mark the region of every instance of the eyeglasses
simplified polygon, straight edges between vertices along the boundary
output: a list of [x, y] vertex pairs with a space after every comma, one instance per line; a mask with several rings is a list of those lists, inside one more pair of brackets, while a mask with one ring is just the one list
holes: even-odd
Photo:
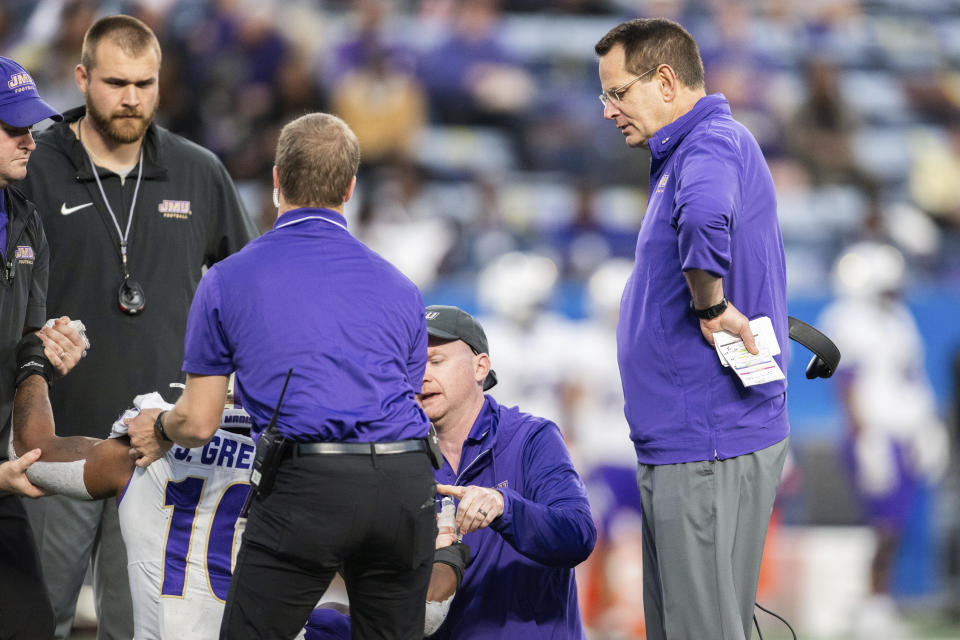
[[660, 65], [658, 65], [641, 74], [636, 76], [624, 84], [616, 88], [608, 90], [599, 95], [598, 98], [605, 107], [610, 100], [616, 103], [620, 103], [624, 96], [631, 86], [645, 76], [657, 69]]

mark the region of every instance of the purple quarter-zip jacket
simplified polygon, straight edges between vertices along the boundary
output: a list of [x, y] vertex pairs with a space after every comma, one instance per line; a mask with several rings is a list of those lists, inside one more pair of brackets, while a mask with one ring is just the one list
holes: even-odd
[[775, 359], [786, 372], [788, 339], [784, 247], [778, 222], [773, 180], [756, 140], [743, 125], [732, 118], [728, 102], [720, 93], [702, 97], [691, 111], [658, 131], [649, 141], [651, 160], [649, 201], [638, 237], [635, 264], [623, 294], [617, 332], [619, 365], [625, 398], [625, 413], [640, 464], [668, 464], [735, 457], [771, 446], [789, 435], [785, 380], [744, 388], [731, 369], [722, 367], [714, 349], [702, 338], [698, 319], [690, 312], [690, 293], [682, 272], [700, 268], [723, 278], [725, 295], [748, 319], [769, 316], [782, 351]]
[[489, 394], [462, 448], [460, 467], [456, 475], [447, 461], [434, 475], [439, 483], [493, 487], [504, 495], [504, 513], [487, 527], [464, 536], [463, 541], [471, 547], [471, 559], [444, 623], [431, 639], [488, 640], [511, 638], [545, 638], [572, 640], [585, 638], [577, 601], [574, 567], [590, 555], [597, 537], [585, 488], [572, 463], [558, 427], [548, 420], [520, 412], [516, 407], [502, 407]]

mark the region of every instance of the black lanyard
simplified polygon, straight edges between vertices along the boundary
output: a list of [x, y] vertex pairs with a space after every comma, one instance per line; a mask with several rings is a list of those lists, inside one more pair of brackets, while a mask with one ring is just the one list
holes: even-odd
[[81, 125], [79, 121], [77, 127], [79, 141], [89, 160], [94, 177], [107, 211], [117, 231], [120, 241], [120, 248], [123, 276], [118, 292], [118, 303], [122, 311], [130, 315], [137, 315], [142, 311], [145, 305], [145, 295], [142, 286], [135, 280], [131, 278], [128, 271], [127, 250], [128, 240], [142, 178], [143, 152], [142, 144], [139, 156], [137, 179], [129, 213], [126, 229], [122, 231], [104, 190], [92, 155], [82, 142]]

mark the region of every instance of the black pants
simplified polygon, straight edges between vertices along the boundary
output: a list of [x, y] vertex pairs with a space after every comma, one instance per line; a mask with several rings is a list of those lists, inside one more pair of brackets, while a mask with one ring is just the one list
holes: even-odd
[[338, 569], [342, 573], [350, 602], [352, 639], [422, 640], [426, 592], [431, 571], [436, 533], [435, 485], [431, 465], [423, 451], [390, 455], [313, 455], [289, 458], [282, 463], [272, 494], [254, 499], [233, 575], [220, 632], [221, 640], [295, 638]]
[[34, 543], [34, 537], [20, 498], [12, 495], [2, 495], [0, 499], [0, 640], [45, 640], [53, 637], [55, 624], [53, 611], [42, 575], [40, 562]]

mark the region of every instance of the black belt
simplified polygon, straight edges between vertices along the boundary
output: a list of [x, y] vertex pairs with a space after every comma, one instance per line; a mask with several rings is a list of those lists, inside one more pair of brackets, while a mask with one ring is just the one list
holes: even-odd
[[340, 442], [294, 443], [293, 450], [295, 455], [320, 455], [329, 454], [352, 455], [387, 455], [421, 451], [427, 451], [424, 439], [411, 439], [392, 442], [360, 442], [356, 443]]

